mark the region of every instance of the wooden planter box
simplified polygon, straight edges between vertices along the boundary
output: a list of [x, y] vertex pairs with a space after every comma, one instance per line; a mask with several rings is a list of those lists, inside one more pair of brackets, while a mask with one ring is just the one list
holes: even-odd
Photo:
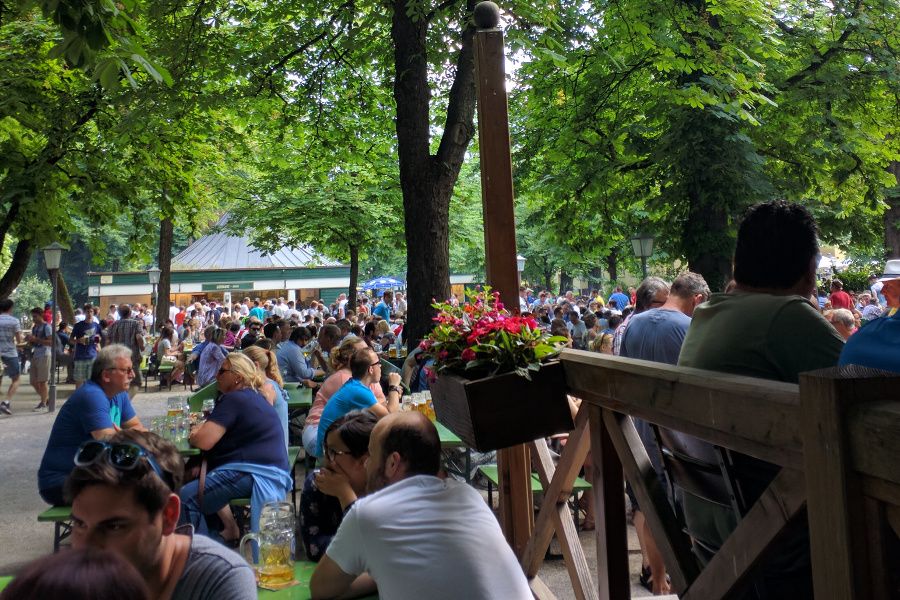
[[437, 419], [465, 442], [467, 446], [483, 452], [513, 446], [573, 429], [574, 425], [566, 398], [566, 387], [562, 363], [552, 361], [533, 374], [531, 381], [514, 373], [510, 373], [476, 380], [469, 380], [453, 375], [441, 374], [430, 387]]

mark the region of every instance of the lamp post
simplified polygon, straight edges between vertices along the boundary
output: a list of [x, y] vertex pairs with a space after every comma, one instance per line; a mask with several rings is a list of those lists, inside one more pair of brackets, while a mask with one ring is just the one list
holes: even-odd
[[52, 334], [50, 376], [48, 395], [48, 412], [54, 413], [57, 393], [57, 386], [56, 367], [58, 359], [57, 354], [57, 316], [58, 274], [62, 255], [66, 248], [55, 242], [42, 249], [46, 266], [51, 275], [52, 289], [52, 303], [51, 324]]
[[643, 278], [646, 279], [647, 275], [647, 260], [652, 254], [654, 241], [654, 237], [645, 233], [640, 233], [632, 238], [631, 239], [634, 255], [641, 259], [642, 270]]
[[521, 286], [523, 272], [525, 267], [526, 258], [521, 255], [517, 255], [516, 258], [517, 268], [519, 280]]
[[161, 270], [157, 267], [153, 266], [147, 271], [150, 282], [152, 286], [152, 303], [153, 305], [151, 327], [151, 334], [155, 334], [155, 316], [158, 309], [157, 302], [157, 288], [160, 278]]

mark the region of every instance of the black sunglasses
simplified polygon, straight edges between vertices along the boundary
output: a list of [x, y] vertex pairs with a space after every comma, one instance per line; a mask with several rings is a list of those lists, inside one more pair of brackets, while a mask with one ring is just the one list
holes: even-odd
[[147, 462], [162, 481], [172, 488], [170, 480], [150, 453], [138, 444], [132, 443], [112, 443], [95, 440], [89, 440], [81, 444], [73, 460], [76, 466], [85, 467], [96, 463], [105, 457], [107, 463], [121, 471], [133, 471], [143, 457]]

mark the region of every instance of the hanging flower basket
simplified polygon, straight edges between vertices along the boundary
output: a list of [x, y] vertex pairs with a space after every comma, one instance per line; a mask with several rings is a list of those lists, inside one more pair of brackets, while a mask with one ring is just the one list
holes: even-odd
[[561, 363], [555, 361], [543, 364], [539, 371], [531, 372], [531, 380], [513, 372], [471, 380], [449, 373], [440, 373], [430, 387], [437, 419], [465, 442], [467, 446], [482, 452], [513, 446], [573, 429], [574, 425], [566, 397], [564, 372]]

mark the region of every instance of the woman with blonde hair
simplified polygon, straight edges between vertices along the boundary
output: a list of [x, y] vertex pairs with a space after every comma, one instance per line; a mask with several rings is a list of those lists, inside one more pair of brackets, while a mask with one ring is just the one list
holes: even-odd
[[180, 524], [193, 524], [196, 531], [205, 535], [218, 534], [227, 542], [235, 542], [239, 534], [232, 525], [224, 524], [216, 514], [236, 498], [251, 497], [251, 528], [256, 532], [262, 507], [266, 502], [282, 501], [292, 485], [283, 430], [276, 411], [260, 392], [266, 380], [249, 357], [239, 353], [230, 353], [217, 372], [216, 381], [221, 395], [206, 422], [192, 430], [189, 439], [191, 445], [205, 451], [206, 471], [202, 501], [199, 496], [200, 479], [184, 484], [180, 493], [182, 508]]
[[[340, 346], [332, 350], [330, 360], [333, 372], [323, 383], [317, 392], [312, 405], [307, 415], [302, 435], [303, 446], [309, 455], [316, 456], [317, 449], [318, 429], [321, 416], [329, 399], [338, 390], [352, 377], [349, 366], [350, 360], [356, 350], [367, 347], [365, 341], [357, 337], [351, 337], [343, 341]], [[373, 383], [370, 387], [378, 403], [385, 402], [384, 393], [379, 383]]]
[[283, 428], [286, 447], [288, 443], [288, 416], [287, 395], [283, 387], [283, 382], [275, 353], [269, 349], [265, 349], [257, 345], [252, 345], [241, 352], [251, 359], [265, 380], [260, 392], [277, 412]]

